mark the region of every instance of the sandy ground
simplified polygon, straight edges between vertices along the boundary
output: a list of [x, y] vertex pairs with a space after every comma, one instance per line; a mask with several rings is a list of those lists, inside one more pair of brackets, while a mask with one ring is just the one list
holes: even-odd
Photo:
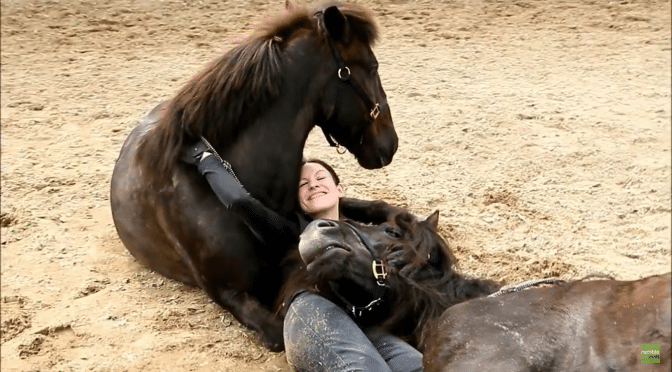
[[[626, 280], [671, 271], [670, 1], [497, 1], [479, 0], [429, 1], [359, 1], [375, 10], [383, 37], [375, 49], [401, 144], [392, 165], [377, 171], [361, 170], [352, 156], [335, 154], [317, 130], [310, 135], [305, 154], [325, 159], [337, 167], [349, 196], [387, 199], [423, 216], [440, 209], [440, 231], [452, 242], [464, 272], [514, 281], [549, 274], [571, 279], [598, 272]], [[201, 1], [36, 1], [2, 0], [2, 185], [2, 314], [2, 371], [288, 371], [284, 355], [264, 351], [251, 333], [207, 299], [203, 292], [156, 275], [133, 261], [115, 234], [109, 207], [109, 181], [116, 156], [135, 119], [159, 101], [172, 95], [193, 73], [248, 35], [265, 14], [283, 9], [283, 2], [207, 0]]]

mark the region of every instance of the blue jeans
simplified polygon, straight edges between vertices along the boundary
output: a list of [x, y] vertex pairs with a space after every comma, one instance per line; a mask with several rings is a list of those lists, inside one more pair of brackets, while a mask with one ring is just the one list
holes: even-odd
[[379, 372], [422, 372], [422, 354], [404, 341], [388, 333], [376, 332], [372, 330], [363, 330], [340, 308], [328, 300], [314, 293], [304, 292], [295, 297], [289, 307], [284, 323], [284, 340], [288, 364], [292, 370], [299, 372], [328, 372], [363, 371]]

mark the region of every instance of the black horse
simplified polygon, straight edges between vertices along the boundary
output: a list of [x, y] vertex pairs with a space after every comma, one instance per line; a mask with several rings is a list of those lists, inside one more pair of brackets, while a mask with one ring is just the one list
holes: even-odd
[[[437, 233], [438, 211], [423, 220], [406, 210], [381, 201], [367, 201], [345, 198], [341, 200], [341, 210], [344, 216], [353, 220], [339, 221], [315, 220], [306, 228], [301, 236], [299, 247], [304, 264], [290, 275], [276, 304], [280, 313], [284, 313], [291, 297], [298, 291], [305, 290], [315, 291], [346, 309], [361, 326], [375, 325], [404, 339], [417, 348], [421, 347], [425, 332], [424, 325], [439, 316], [446, 308], [469, 299], [487, 295], [495, 292], [502, 286], [499, 282], [474, 278], [459, 273], [456, 268], [456, 261], [447, 242]], [[366, 264], [354, 260], [354, 252], [369, 252]]]
[[[353, 303], [359, 304], [352, 313], [353, 318], [362, 320], [366, 325], [375, 324], [404, 338], [424, 353], [424, 370], [429, 372], [490, 370], [530, 372], [535, 371], [630, 371], [651, 370], [651, 365], [640, 363], [640, 344], [659, 344], [661, 370], [670, 370], [672, 327], [670, 274], [653, 276], [634, 281], [599, 280], [562, 282], [553, 286], [501, 294], [497, 289], [503, 284], [494, 281], [468, 277], [458, 273], [448, 245], [436, 232], [437, 212], [422, 222], [406, 211], [379, 202], [373, 209], [382, 225], [358, 225], [352, 222], [314, 221], [302, 235], [300, 248], [310, 264], [304, 269], [295, 272], [283, 294], [288, 296], [299, 288], [315, 288], [325, 296], [349, 310]], [[368, 250], [376, 253], [368, 256], [369, 263], [377, 255], [386, 269], [385, 294], [376, 294], [376, 286], [381, 282], [368, 265], [343, 265], [344, 260], [324, 259], [339, 254], [346, 257], [349, 252], [363, 252]], [[349, 283], [344, 287], [329, 285], [329, 281]], [[374, 307], [364, 305], [377, 299]], [[345, 269], [359, 272], [344, 273]], [[358, 284], [360, 291], [351, 289]]]
[[378, 64], [371, 48], [377, 38], [377, 28], [370, 12], [358, 6], [336, 4], [321, 6], [311, 10], [294, 6], [281, 18], [271, 21], [256, 34], [215, 61], [194, 77], [171, 99], [158, 105], [143, 118], [125, 141], [113, 172], [111, 184], [111, 200], [113, 219], [122, 242], [139, 262], [167, 277], [202, 288], [216, 303], [228, 310], [242, 323], [260, 333], [264, 344], [274, 351], [282, 349], [282, 320], [270, 310], [282, 283], [281, 260], [292, 244], [263, 244], [239, 216], [224, 207], [195, 167], [181, 161], [184, 152], [204, 138], [228, 162], [251, 195], [279, 214], [289, 218], [298, 210], [298, 186], [304, 143], [314, 125], [320, 125], [331, 144], [339, 143], [349, 150], [364, 168], [373, 169], [389, 165], [397, 148], [398, 140], [377, 70]]

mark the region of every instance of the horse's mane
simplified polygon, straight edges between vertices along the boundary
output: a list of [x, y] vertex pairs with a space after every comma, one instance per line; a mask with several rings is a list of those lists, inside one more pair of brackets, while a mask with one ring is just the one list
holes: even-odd
[[[500, 288], [501, 284], [495, 281], [472, 278], [461, 274], [455, 257], [448, 243], [435, 231], [424, 222], [414, 223], [408, 219], [404, 220], [397, 216], [397, 223], [403, 230], [412, 231], [410, 235], [414, 237], [413, 241], [408, 242], [407, 252], [415, 252], [407, 264], [396, 276], [402, 283], [403, 293], [397, 293], [396, 302], [390, 306], [396, 310], [382, 323], [381, 328], [388, 330], [404, 339], [416, 347], [422, 345], [426, 332], [426, 327], [449, 307], [472, 298], [483, 296], [494, 292]], [[427, 256], [431, 257], [428, 265]]]
[[[168, 103], [160, 117], [144, 135], [138, 146], [136, 161], [146, 165], [149, 172], [148, 176], [169, 173], [176, 162], [184, 145], [196, 142], [202, 135], [215, 147], [224, 146], [237, 137], [238, 130], [248, 125], [254, 118], [263, 113], [280, 94], [283, 64], [282, 51], [287, 42], [302, 32], [319, 33], [311, 17], [320, 9], [311, 11], [301, 6], [293, 6], [288, 12], [270, 21], [261, 27], [248, 39], [208, 65], [191, 79]], [[368, 11], [358, 6], [334, 3], [347, 18], [353, 34], [369, 45], [373, 45], [378, 35], [376, 24]], [[321, 43], [327, 44], [321, 35]]]

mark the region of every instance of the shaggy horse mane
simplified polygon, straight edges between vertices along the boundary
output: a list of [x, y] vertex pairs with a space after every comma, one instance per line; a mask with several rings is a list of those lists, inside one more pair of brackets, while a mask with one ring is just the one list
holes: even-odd
[[[248, 125], [268, 108], [271, 102], [279, 97], [283, 67], [283, 47], [290, 40], [306, 33], [320, 35], [319, 40], [325, 48], [327, 43], [313, 19], [315, 12], [325, 8], [325, 5], [311, 11], [301, 6], [293, 6], [284, 14], [263, 25], [248, 39], [208, 65], [185, 84], [179, 92], [169, 101], [158, 119], [144, 135], [138, 147], [136, 159], [137, 163], [146, 165], [149, 171], [145, 176], [152, 177], [169, 173], [179, 157], [183, 145], [194, 143], [203, 135], [214, 147], [225, 146], [237, 138], [238, 130]], [[329, 5], [338, 5], [339, 9], [346, 17], [354, 36], [372, 46], [378, 36], [376, 24], [368, 11], [358, 6], [334, 3]]]
[[[395, 303], [391, 305], [394, 310], [389, 318], [382, 323], [381, 328], [392, 332], [416, 347], [422, 346], [427, 329], [433, 319], [437, 319], [447, 308], [472, 298], [479, 297], [493, 293], [500, 288], [501, 284], [495, 281], [468, 277], [460, 273], [456, 258], [447, 242], [425, 222], [411, 223], [411, 219], [402, 214], [396, 217], [396, 223], [402, 230], [411, 231], [414, 240], [408, 244], [416, 248], [415, 252], [403, 269], [396, 276], [403, 284], [404, 292], [397, 294]], [[427, 262], [430, 256], [431, 266]], [[407, 254], [410, 249], [406, 247]]]

